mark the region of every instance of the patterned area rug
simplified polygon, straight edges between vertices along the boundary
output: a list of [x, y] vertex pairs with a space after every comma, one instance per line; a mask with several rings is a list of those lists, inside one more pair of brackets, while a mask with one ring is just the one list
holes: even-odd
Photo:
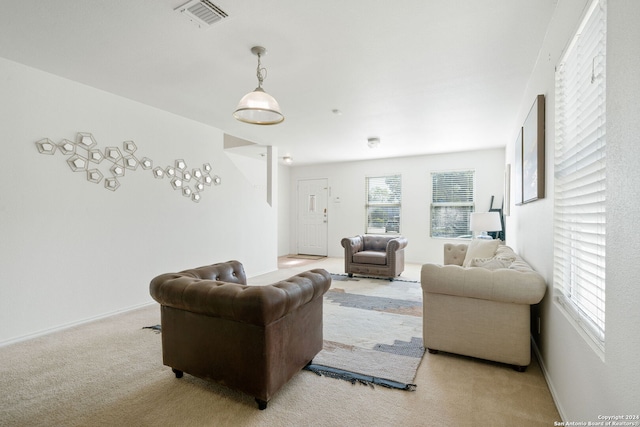
[[[377, 277], [363, 276], [357, 276], [349, 277], [348, 274], [341, 273], [341, 274], [330, 273], [333, 281], [358, 281], [364, 279], [384, 280]], [[393, 281], [398, 282], [419, 283], [418, 281], [405, 279], [400, 277], [396, 277]]]
[[424, 352], [422, 338], [422, 306], [420, 284], [414, 281], [395, 280], [391, 282], [387, 280], [359, 277], [349, 278], [345, 275], [332, 275], [334, 281], [331, 288], [324, 297], [324, 348], [314, 359], [313, 363], [305, 368], [320, 375], [342, 379], [355, 383], [378, 385], [405, 390], [414, 390], [416, 386], [413, 381]]

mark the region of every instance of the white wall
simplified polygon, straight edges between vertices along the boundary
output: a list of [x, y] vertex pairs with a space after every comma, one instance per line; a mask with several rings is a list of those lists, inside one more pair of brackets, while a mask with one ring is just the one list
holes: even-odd
[[290, 175], [291, 167], [286, 165], [279, 165], [278, 170], [278, 228], [278, 256], [284, 256], [292, 253], [290, 242], [290, 238], [291, 228], [295, 228], [295, 224], [291, 222], [293, 217], [291, 216], [290, 207], [290, 201], [291, 197], [290, 190]]
[[[485, 211], [489, 209], [491, 195], [495, 195], [494, 207], [502, 204], [505, 160], [503, 148], [471, 152], [351, 162], [293, 167], [290, 174], [291, 190], [290, 217], [296, 218], [297, 181], [305, 179], [327, 178], [330, 189], [328, 209], [328, 256], [333, 257], [343, 257], [344, 251], [340, 243], [342, 238], [364, 233], [366, 220], [365, 207], [365, 177], [395, 174], [401, 174], [402, 186], [401, 234], [407, 238], [409, 243], [405, 251], [405, 261], [414, 263], [435, 262], [442, 262], [444, 242], [454, 240], [436, 239], [430, 237], [430, 226], [429, 213], [431, 197], [431, 172], [453, 170], [472, 169], [476, 170], [476, 211]], [[295, 223], [292, 221], [290, 247], [293, 252], [297, 250], [297, 234]], [[340, 203], [335, 202], [336, 197], [340, 197]]]
[[[640, 175], [638, 166], [640, 159], [640, 103], [640, 80], [637, 75], [640, 68], [640, 2], [633, 0], [608, 0], [607, 84], [607, 220], [606, 345], [603, 361], [553, 300], [553, 214], [554, 92], [554, 68], [580, 21], [588, 0], [559, 1], [537, 64], [520, 108], [520, 119], [522, 123], [537, 93], [546, 95], [546, 198], [520, 207], [513, 206], [507, 225], [507, 241], [548, 280], [549, 289], [539, 309], [542, 331], [537, 340], [548, 382], [564, 421], [599, 421], [598, 416], [628, 414], [634, 415], [640, 413], [640, 370], [637, 358], [640, 353], [640, 289], [638, 285], [640, 252], [636, 237], [634, 219], [640, 209]], [[507, 162], [513, 163], [513, 142], [507, 148]], [[518, 134], [514, 128], [513, 139]]]
[[[0, 182], [0, 345], [40, 333], [153, 302], [148, 293], [148, 283], [157, 274], [231, 259], [240, 259], [250, 277], [277, 268], [277, 214], [268, 205], [263, 191], [257, 191], [222, 151], [222, 131], [135, 102], [0, 58], [0, 135], [3, 151]], [[100, 147], [121, 146], [124, 140], [133, 140], [138, 146], [137, 156], [152, 158], [156, 167], [170, 165], [177, 159], [184, 159], [191, 169], [207, 162], [212, 164], [214, 173], [222, 177], [222, 185], [206, 187], [200, 203], [194, 203], [172, 189], [167, 181], [153, 178], [150, 171], [136, 170], [121, 178], [121, 187], [113, 193], [101, 185], [88, 182], [82, 172], [71, 172], [62, 154], [44, 155], [38, 152], [35, 142], [46, 136], [56, 142], [64, 138], [71, 139], [80, 131], [93, 133]]]

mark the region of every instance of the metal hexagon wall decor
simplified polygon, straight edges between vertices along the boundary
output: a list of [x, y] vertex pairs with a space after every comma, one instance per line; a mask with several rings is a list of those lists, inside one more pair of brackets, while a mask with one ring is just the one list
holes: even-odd
[[121, 186], [120, 179], [124, 177], [128, 171], [137, 171], [139, 165], [142, 170], [150, 171], [151, 176], [156, 179], [168, 178], [170, 188], [175, 190], [180, 189], [181, 194], [192, 201], [198, 203], [206, 186], [218, 185], [222, 182], [218, 175], [211, 175], [212, 167], [210, 163], [204, 163], [201, 168], [189, 169], [184, 159], [175, 159], [174, 164], [163, 167], [153, 167], [153, 160], [147, 157], [138, 158], [135, 154], [138, 148], [134, 141], [130, 140], [122, 142], [122, 149], [112, 146], [101, 149], [97, 148], [98, 143], [92, 134], [87, 132], [78, 132], [74, 141], [63, 139], [57, 144], [47, 137], [35, 142], [39, 154], [54, 155], [58, 152], [67, 157], [66, 161], [70, 169], [75, 172], [83, 172], [89, 182], [98, 184], [104, 180], [104, 188], [114, 192]]

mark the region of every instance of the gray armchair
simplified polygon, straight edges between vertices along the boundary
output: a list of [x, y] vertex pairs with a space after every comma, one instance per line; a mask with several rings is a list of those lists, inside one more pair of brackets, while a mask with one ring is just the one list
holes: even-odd
[[408, 242], [406, 238], [401, 236], [373, 235], [358, 235], [354, 237], [343, 238], [341, 243], [345, 250], [345, 272], [351, 277], [355, 274], [369, 275], [387, 278], [391, 280], [400, 275], [404, 270], [404, 249]]

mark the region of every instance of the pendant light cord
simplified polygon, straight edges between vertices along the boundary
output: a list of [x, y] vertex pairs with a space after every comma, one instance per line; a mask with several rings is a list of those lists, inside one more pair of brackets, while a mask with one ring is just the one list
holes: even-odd
[[267, 71], [266, 68], [261, 67], [261, 57], [260, 53], [257, 54], [258, 58], [257, 75], [258, 81], [259, 83], [258, 88], [261, 88], [263, 82], [267, 75]]

